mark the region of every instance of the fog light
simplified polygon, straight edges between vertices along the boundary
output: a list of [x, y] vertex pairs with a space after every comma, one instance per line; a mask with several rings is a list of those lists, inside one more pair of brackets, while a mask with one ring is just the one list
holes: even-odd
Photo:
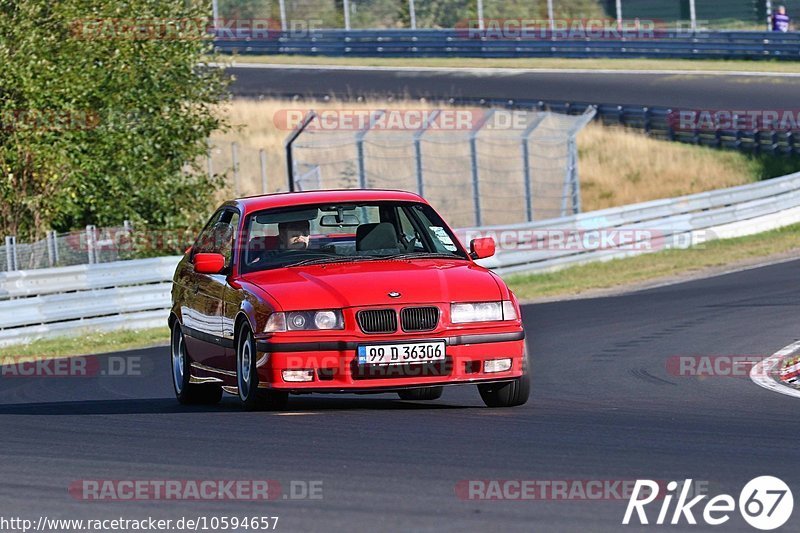
[[314, 371], [309, 369], [302, 370], [283, 370], [282, 373], [283, 380], [286, 382], [304, 382], [313, 381], [314, 377]]
[[512, 362], [512, 358], [505, 358], [501, 359], [490, 360], [484, 361], [484, 373], [491, 373], [507, 371], [511, 369]]

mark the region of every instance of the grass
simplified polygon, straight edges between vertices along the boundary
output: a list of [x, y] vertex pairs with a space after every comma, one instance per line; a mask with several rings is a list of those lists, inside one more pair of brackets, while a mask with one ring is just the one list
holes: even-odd
[[407, 67], [482, 68], [557, 69], [624, 70], [670, 70], [693, 71], [732, 71], [790, 73], [800, 73], [800, 63], [787, 61], [709, 60], [651, 59], [601, 59], [535, 58], [393, 58], [325, 57], [280, 55], [236, 55], [229, 59], [239, 63], [251, 63], [297, 65]]
[[[591, 123], [578, 135], [579, 169], [581, 181], [583, 209], [587, 211], [661, 198], [671, 197], [738, 185], [788, 173], [799, 168], [797, 160], [766, 157], [753, 157], [740, 153], [656, 140], [634, 131]], [[259, 148], [267, 151], [268, 191], [273, 192], [285, 188], [286, 173], [283, 143], [289, 131], [276, 125], [287, 110], [304, 112], [312, 108], [318, 111], [329, 109], [435, 109], [435, 104], [414, 101], [336, 102], [289, 102], [275, 99], [259, 101], [249, 100], [234, 100], [223, 111], [235, 127], [228, 133], [215, 135], [213, 155], [215, 172], [232, 167], [230, 143], [235, 141], [240, 145], [240, 195], [260, 194], [261, 190]], [[380, 170], [390, 187], [414, 186], [402, 181], [399, 176], [413, 174], [413, 152], [387, 152], [396, 161]], [[519, 145], [515, 141], [507, 146], [495, 145], [488, 164], [497, 165], [498, 172], [511, 172], [504, 177], [510, 179], [518, 174], [501, 165], [519, 162]], [[468, 156], [445, 146], [448, 151], [426, 160], [432, 165], [437, 158], [447, 162], [449, 168], [434, 169], [432, 176], [442, 176], [452, 180], [454, 175], [445, 173]], [[336, 171], [343, 175], [352, 170], [353, 149], [341, 147], [324, 154], [335, 159], [348, 160]], [[220, 199], [234, 196], [233, 185], [229, 180], [229, 187], [220, 192]], [[470, 186], [443, 182], [442, 186], [456, 188]], [[470, 211], [454, 206], [450, 211]], [[437, 150], [432, 143], [424, 150]], [[351, 140], [354, 132], [343, 132]], [[459, 220], [450, 220], [453, 225], [460, 225]], [[469, 175], [468, 166], [462, 174]]]
[[596, 289], [605, 289], [681, 275], [700, 272], [705, 269], [732, 265], [760, 258], [800, 251], [800, 224], [749, 236], [730, 239], [710, 241], [701, 246], [682, 250], [674, 249], [605, 262], [582, 265], [548, 273], [508, 276], [507, 282], [521, 300], [550, 297], [573, 295]]
[[54, 358], [83, 355], [87, 355], [129, 350], [169, 344], [169, 331], [166, 327], [141, 330], [126, 330], [106, 332], [94, 332], [90, 336], [72, 337], [63, 337], [39, 340], [25, 345], [15, 345], [0, 348], [0, 359], [9, 358], [23, 360], [46, 358]]

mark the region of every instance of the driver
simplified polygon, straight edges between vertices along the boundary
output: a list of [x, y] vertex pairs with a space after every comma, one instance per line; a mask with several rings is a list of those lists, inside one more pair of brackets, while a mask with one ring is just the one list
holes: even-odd
[[280, 245], [280, 249], [287, 250], [304, 250], [308, 248], [310, 231], [310, 222], [307, 220], [284, 222], [278, 224], [278, 228]]

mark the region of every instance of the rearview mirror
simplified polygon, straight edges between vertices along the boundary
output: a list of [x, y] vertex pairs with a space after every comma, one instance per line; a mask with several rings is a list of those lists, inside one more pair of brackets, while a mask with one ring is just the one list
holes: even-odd
[[322, 227], [355, 227], [359, 225], [359, 220], [357, 216], [353, 215], [342, 215], [340, 223], [337, 216], [338, 215], [325, 215], [320, 218], [319, 225]]
[[478, 238], [471, 240], [470, 245], [471, 257], [474, 259], [481, 259], [490, 257], [495, 254], [495, 243], [492, 237], [485, 237], [483, 238]]
[[218, 274], [225, 267], [225, 259], [223, 255], [218, 253], [197, 253], [193, 259], [194, 268], [196, 272], [206, 274]]

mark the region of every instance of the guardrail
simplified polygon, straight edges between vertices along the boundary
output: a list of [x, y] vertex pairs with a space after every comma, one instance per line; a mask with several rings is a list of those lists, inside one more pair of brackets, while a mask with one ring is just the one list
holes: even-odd
[[[459, 235], [464, 240], [477, 236], [493, 236], [500, 241], [496, 255], [479, 263], [501, 274], [554, 270], [582, 263], [620, 258], [671, 248], [682, 248], [710, 240], [748, 235], [800, 222], [800, 172], [790, 175], [753, 184], [675, 198], [665, 199], [594, 211], [566, 217], [521, 224], [459, 229]], [[626, 230], [628, 241], [618, 246], [594, 246], [586, 244], [586, 235], [606, 234], [615, 230]], [[555, 232], [560, 240], [554, 245], [551, 241]], [[577, 246], [566, 246], [571, 237]]]
[[582, 58], [605, 57], [613, 58], [632, 57], [710, 59], [764, 59], [797, 60], [800, 56], [800, 34], [795, 32], [703, 31], [693, 32], [655, 31], [652, 35], [645, 33], [635, 38], [604, 39], [520, 38], [495, 38], [491, 32], [477, 32], [466, 29], [385, 30], [314, 30], [300, 35], [290, 32], [270, 31], [257, 38], [216, 39], [214, 44], [217, 50], [224, 53], [255, 54], [288, 54], [326, 56], [381, 57], [474, 57], [497, 58], [530, 57], [569, 57]]
[[119, 329], [140, 329], [164, 326], [170, 304], [171, 281], [179, 256], [158, 258], [11, 272], [0, 274], [0, 346], [30, 341], [35, 339]]
[[[475, 236], [492, 235], [499, 243], [496, 255], [479, 263], [502, 274], [553, 270], [587, 262], [602, 261], [695, 244], [700, 241], [741, 236], [800, 222], [800, 173], [762, 182], [687, 196], [653, 201], [530, 223], [458, 229], [457, 233], [463, 241]], [[170, 302], [171, 279], [179, 257], [173, 256], [111, 263], [0, 273], [0, 346], [68, 334], [73, 335], [113, 329], [138, 329], [165, 325]], [[548, 242], [553, 232], [568, 240], [570, 235], [582, 238], [592, 232], [611, 232], [623, 229], [635, 238], [616, 246], [551, 248]]]

